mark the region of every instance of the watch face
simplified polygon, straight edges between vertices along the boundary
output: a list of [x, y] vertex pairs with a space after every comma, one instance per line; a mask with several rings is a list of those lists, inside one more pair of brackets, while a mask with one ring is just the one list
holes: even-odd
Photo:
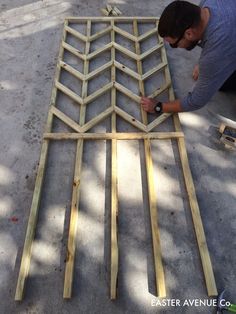
[[155, 111], [159, 113], [161, 110], [160, 106], [158, 105], [155, 107]]

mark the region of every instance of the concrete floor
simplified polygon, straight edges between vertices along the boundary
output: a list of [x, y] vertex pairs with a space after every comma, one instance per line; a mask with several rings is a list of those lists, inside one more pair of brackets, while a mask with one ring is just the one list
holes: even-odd
[[[82, 177], [79, 227], [73, 293], [71, 301], [63, 301], [64, 263], [70, 204], [72, 175], [75, 148], [73, 143], [51, 144], [47, 171], [33, 252], [29, 278], [27, 282], [24, 302], [15, 303], [14, 296], [40, 151], [42, 136], [47, 115], [64, 17], [69, 16], [100, 16], [100, 9], [107, 3], [99, 1], [60, 1], [2, 0], [0, 4], [0, 58], [1, 62], [0, 83], [1, 92], [0, 139], [0, 265], [1, 313], [194, 313], [214, 313], [215, 309], [211, 307], [151, 307], [155, 291], [146, 187], [144, 178], [143, 153], [142, 145], [135, 141], [118, 143], [119, 193], [119, 234], [120, 262], [117, 300], [112, 303], [109, 299], [109, 171], [110, 161], [108, 156], [110, 146], [104, 142], [86, 143]], [[236, 178], [235, 152], [230, 152], [213, 140], [214, 129], [221, 121], [236, 120], [236, 94], [217, 93], [206, 107], [196, 112], [180, 114], [186, 138], [187, 149], [218, 289], [228, 289], [227, 297], [236, 303], [236, 239]], [[206, 291], [186, 194], [180, 169], [176, 144], [166, 141], [153, 144], [153, 151], [162, 246], [168, 297], [180, 299], [207, 299]], [[191, 71], [198, 58], [200, 50], [191, 51], [173, 50], [166, 48], [175, 91], [178, 98], [192, 88]], [[159, 16], [169, 1], [120, 0], [108, 3], [117, 5], [126, 16]]]

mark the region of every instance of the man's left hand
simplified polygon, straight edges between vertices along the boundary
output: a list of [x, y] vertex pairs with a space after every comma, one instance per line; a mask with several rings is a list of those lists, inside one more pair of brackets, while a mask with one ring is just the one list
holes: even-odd
[[152, 98], [145, 97], [141, 97], [141, 104], [143, 108], [146, 112], [153, 113], [155, 113], [155, 107], [158, 101]]

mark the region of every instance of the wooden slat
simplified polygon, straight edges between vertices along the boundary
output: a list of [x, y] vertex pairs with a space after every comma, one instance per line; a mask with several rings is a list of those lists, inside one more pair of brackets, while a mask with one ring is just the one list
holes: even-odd
[[76, 56], [85, 61], [86, 59], [86, 55], [85, 55], [80, 51], [67, 43], [63, 41], [62, 43], [62, 47]]
[[[33, 196], [28, 223], [23, 251], [17, 283], [15, 295], [15, 300], [20, 302], [23, 298], [24, 290], [27, 277], [29, 273], [31, 256], [32, 246], [34, 238], [37, 221], [38, 214], [41, 195], [44, 176], [48, 153], [49, 141], [44, 138], [42, 145], [38, 169], [36, 178], [34, 191]], [[51, 132], [52, 127], [53, 115], [49, 112], [46, 125], [46, 132]], [[54, 105], [56, 100], [57, 94], [56, 88], [53, 88], [51, 98], [50, 104]], [[61, 69], [58, 62], [56, 70], [55, 77], [58, 81]], [[63, 56], [64, 50], [61, 44], [58, 59], [59, 61]], [[63, 29], [62, 41], [66, 41], [66, 33]], [[68, 21], [65, 21], [64, 26], [65, 28], [68, 24]]]
[[82, 132], [86, 132], [87, 131], [93, 127], [98, 123], [102, 121], [110, 115], [111, 115], [111, 114], [113, 110], [110, 106], [109, 108], [104, 111], [89, 121], [81, 128]]
[[[217, 296], [218, 294], [215, 280], [213, 270], [206, 240], [199, 207], [197, 199], [194, 185], [189, 163], [186, 149], [185, 142], [183, 138], [178, 138], [178, 145], [180, 156], [183, 172], [186, 187], [189, 199], [192, 216], [195, 231], [199, 250], [201, 258], [204, 275], [207, 288], [208, 296]], [[181, 132], [181, 128], [179, 119], [178, 114], [175, 114], [173, 118], [174, 118], [174, 122], [176, 131]]]
[[126, 38], [127, 38], [135, 42], [137, 41], [137, 37], [134, 36], [128, 32], [119, 28], [120, 27], [114, 26], [113, 27], [114, 31], [123, 36]]
[[97, 90], [93, 93], [85, 98], [84, 99], [84, 104], [87, 104], [91, 102], [95, 99], [99, 97], [108, 91], [113, 87], [113, 83], [111, 82], [107, 84], [101, 88]]
[[145, 132], [147, 132], [147, 127], [142, 123], [136, 119], [120, 108], [116, 106], [115, 108], [115, 112], [126, 121], [128, 122], [137, 128]]
[[113, 63], [112, 61], [109, 62], [103, 65], [91, 72], [87, 75], [86, 75], [85, 79], [88, 80], [95, 77], [100, 74], [104, 71], [111, 67]]
[[55, 107], [53, 106], [51, 106], [50, 111], [58, 118], [62, 121], [68, 126], [74, 130], [78, 132], [82, 132], [82, 130], [81, 126], [72, 119], [70, 118], [62, 112]]
[[61, 61], [60, 62], [60, 66], [67, 71], [77, 78], [81, 80], [84, 80], [85, 78], [85, 77], [82, 73], [75, 69], [71, 66], [66, 63], [67, 62]]
[[87, 60], [90, 60], [95, 57], [104, 52], [112, 48], [112, 43], [108, 43], [108, 44], [100, 48], [93, 52], [88, 54], [87, 56]]
[[88, 40], [87, 37], [88, 36], [85, 36], [76, 30], [68, 26], [65, 28], [66, 31], [71, 34], [78, 39], [79, 39], [85, 42]]
[[89, 140], [110, 140], [114, 139], [119, 140], [135, 140], [148, 139], [153, 140], [157, 139], [159, 140], [174, 139], [182, 137], [185, 135], [181, 132], [155, 132], [147, 133], [137, 132], [133, 132], [131, 133], [44, 133], [44, 139], [57, 140], [76, 140], [80, 139]]
[[133, 93], [128, 89], [122, 85], [117, 82], [114, 82], [114, 84], [115, 88], [133, 100], [138, 103], [140, 103], [141, 97], [140, 97]]
[[67, 247], [67, 251], [65, 271], [63, 298], [67, 299], [72, 297], [72, 285], [73, 281], [74, 263], [75, 258], [76, 238], [77, 226], [78, 220], [79, 194], [81, 175], [82, 158], [83, 152], [83, 140], [81, 139], [77, 141], [76, 158], [74, 171], [74, 175], [72, 193], [71, 210], [69, 230], [69, 234]]
[[140, 75], [136, 72], [132, 70], [126, 66], [125, 66], [119, 62], [118, 61], [114, 61], [114, 64], [116, 68], [129, 75], [138, 80], [141, 80], [142, 79]]
[[164, 85], [159, 88], [158, 88], [150, 95], [148, 97], [154, 98], [158, 96], [164, 92], [168, 89], [170, 88], [171, 84], [171, 82], [168, 82], [164, 84]]
[[71, 16], [65, 18], [69, 21], [68, 22], [74, 23], [81, 22], [89, 20], [93, 20], [93, 22], [113, 21], [126, 22], [130, 22], [134, 20], [140, 20], [140, 22], [152, 23], [157, 21], [157, 18], [153, 17], [144, 17], [139, 16], [127, 17], [69, 17]]
[[142, 60], [151, 54], [155, 52], [164, 46], [162, 45], [164, 44], [160, 44], [155, 46], [154, 47], [147, 51], [146, 51], [138, 56], [138, 59], [141, 60]]
[[[145, 139], [144, 142], [145, 158], [147, 178], [148, 190], [149, 205], [151, 225], [152, 236], [153, 250], [154, 262], [156, 279], [156, 283], [157, 295], [160, 297], [165, 297], [166, 295], [165, 279], [161, 253], [161, 249], [160, 234], [158, 226], [157, 207], [157, 203], [155, 191], [154, 180], [154, 174], [152, 158], [151, 153], [151, 144], [149, 139]], [[137, 21], [133, 21], [134, 34], [138, 37], [138, 28]], [[141, 81], [139, 85], [141, 95], [145, 95], [145, 90], [143, 81]], [[141, 114], [142, 112], [142, 119], [144, 124], [147, 124], [147, 115], [142, 108]], [[137, 65], [139, 74], [142, 75], [142, 62], [138, 60]], [[136, 52], [139, 55], [141, 51], [139, 42], [137, 42], [135, 46]]]
[[138, 58], [137, 54], [134, 53], [127, 49], [128, 48], [123, 47], [120, 45], [114, 42], [112, 43], [115, 48], [127, 56], [128, 56], [133, 59], [136, 60], [138, 60]]
[[[118, 240], [118, 235], [117, 237], [118, 229], [117, 225], [118, 209], [118, 199], [117, 176], [117, 143], [116, 139], [112, 139], [111, 148], [111, 257], [110, 280], [110, 297], [113, 301], [116, 297], [117, 293], [118, 263], [119, 261]], [[116, 115], [115, 111], [116, 99], [116, 90], [114, 84], [111, 93], [111, 104], [113, 112], [111, 119], [111, 123], [112, 135], [116, 135]], [[116, 79], [116, 69], [114, 65], [115, 57], [115, 49], [113, 45], [111, 52], [111, 60], [113, 61], [113, 65], [111, 69], [111, 79], [114, 83]], [[111, 33], [111, 42], [115, 42], [114, 21], [111, 21], [112, 32]]]
[[167, 63], [162, 63], [157, 66], [149, 70], [149, 71], [142, 75], [142, 79], [143, 81], [145, 80], [157, 72], [161, 70], [165, 67], [166, 67]]
[[144, 40], [145, 39], [149, 38], [151, 36], [156, 34], [157, 32], [157, 28], [158, 27], [154, 28], [139, 36], [138, 39], [139, 42]]
[[108, 33], [113, 29], [109, 26], [110, 27], [108, 27], [105, 29], [100, 31], [93, 35], [88, 38], [88, 39], [90, 42], [96, 40], [101, 37]]
[[147, 130], [149, 132], [153, 130], [153, 129], [162, 123], [172, 115], [171, 113], [162, 113], [161, 115], [154, 120], [149, 124], [148, 123]]
[[78, 103], [81, 104], [83, 103], [83, 99], [78, 95], [74, 92], [62, 84], [58, 81], [56, 79], [55, 84], [56, 88], [65, 94]]
[[[77, 227], [79, 206], [79, 202], [80, 182], [82, 161], [83, 151], [83, 139], [79, 139], [77, 142], [76, 158], [75, 163], [74, 180], [73, 184], [72, 197], [71, 210], [70, 221], [68, 242], [67, 249], [67, 255], [65, 273], [64, 286], [63, 297], [67, 299], [72, 297], [72, 293], [73, 275], [75, 258], [76, 238]], [[82, 103], [80, 113], [80, 125], [83, 126], [85, 122], [86, 107], [83, 101]], [[88, 82], [84, 80], [82, 87], [82, 99], [86, 98], [87, 94], [88, 86]], [[84, 63], [84, 75], [87, 76], [89, 69], [89, 62], [86, 60]], [[87, 20], [87, 36], [90, 36], [91, 32], [91, 20]], [[90, 42], [87, 40], [85, 48], [85, 54], [88, 55], [90, 47]]]

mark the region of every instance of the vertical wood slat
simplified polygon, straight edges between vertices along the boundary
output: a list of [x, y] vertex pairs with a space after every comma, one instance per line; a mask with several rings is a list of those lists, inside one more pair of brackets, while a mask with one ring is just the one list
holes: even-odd
[[[25, 239], [25, 240], [21, 262], [15, 295], [15, 301], [21, 301], [23, 298], [24, 291], [26, 280], [28, 276], [30, 267], [31, 256], [32, 252], [32, 246], [35, 234], [39, 208], [42, 189], [47, 159], [48, 153], [49, 144], [49, 140], [44, 139], [42, 145], [39, 164], [36, 178], [35, 185], [29, 218]], [[63, 57], [64, 49], [61, 44], [60, 47], [57, 66], [55, 76], [55, 81], [59, 80], [61, 69], [59, 64], [59, 60]], [[53, 115], [50, 111], [48, 114], [45, 130], [47, 132], [51, 132], [52, 127]], [[51, 96], [50, 105], [55, 106], [57, 95], [57, 89], [54, 85]], [[66, 40], [66, 33], [65, 28], [68, 24], [67, 19], [64, 23], [64, 27], [63, 32], [61, 43], [64, 41]]]
[[[165, 297], [166, 295], [165, 279], [161, 253], [160, 233], [158, 228], [157, 203], [155, 191], [154, 180], [154, 174], [152, 158], [151, 153], [151, 144], [149, 139], [145, 139], [144, 141], [145, 159], [147, 176], [148, 190], [149, 204], [151, 225], [154, 263], [156, 279], [156, 283], [157, 295], [160, 297]], [[134, 30], [134, 34], [137, 38], [139, 36], [138, 29], [138, 25], [137, 20], [134, 20], [133, 25]], [[147, 114], [141, 106], [141, 111], [142, 119], [143, 123], [147, 125]], [[144, 96], [145, 92], [144, 82], [139, 80], [139, 87], [141, 95]], [[138, 73], [142, 76], [142, 61], [138, 59], [137, 64]], [[140, 46], [139, 42], [136, 42], [135, 45], [136, 53], [139, 54], [141, 53]]]
[[[186, 147], [184, 139], [178, 139], [178, 145], [179, 151], [182, 167], [186, 188], [189, 199], [190, 206], [191, 210], [193, 223], [197, 240], [200, 255], [206, 284], [208, 296], [217, 296], [218, 294], [211, 261], [209, 252], [206, 240], [199, 207], [196, 195], [196, 193], [190, 168], [187, 153]], [[178, 114], [174, 114], [174, 122], [176, 131], [181, 131], [181, 127], [179, 118]]]
[[[77, 224], [78, 220], [79, 202], [80, 185], [81, 173], [82, 162], [83, 150], [83, 139], [79, 139], [77, 142], [77, 146], [76, 155], [74, 175], [72, 195], [71, 210], [70, 222], [68, 242], [67, 249], [67, 254], [65, 271], [64, 288], [63, 297], [67, 299], [72, 297], [72, 293], [73, 277], [74, 269], [76, 242]], [[83, 102], [80, 109], [80, 119], [79, 123], [81, 127], [85, 124], [86, 106]], [[85, 99], [87, 97], [88, 85], [88, 81], [84, 79], [82, 86], [82, 99]], [[85, 59], [84, 64], [84, 76], [88, 75], [89, 69], [89, 61]], [[87, 37], [89, 37], [91, 33], [91, 20], [87, 20]], [[89, 55], [90, 46], [90, 42], [86, 40], [85, 49], [85, 55]]]
[[[186, 147], [184, 138], [177, 139], [183, 174], [190, 205], [193, 222], [198, 245], [200, 255], [204, 274], [207, 290], [208, 296], [216, 296], [218, 294], [211, 261], [209, 252], [206, 240], [199, 207], [196, 195], [194, 184], [188, 159]], [[173, 115], [173, 119], [176, 132], [182, 132], [181, 126], [178, 113]], [[161, 54], [162, 62], [167, 62], [167, 58], [166, 53], [163, 46], [161, 49]], [[169, 69], [167, 66], [165, 69], [165, 75], [167, 82], [171, 82], [171, 78]], [[173, 89], [172, 84], [170, 84], [169, 91], [169, 99], [174, 100], [175, 98]], [[164, 40], [159, 36], [158, 37], [160, 41]], [[158, 22], [156, 22], [157, 26], [158, 28]]]
[[[117, 140], [112, 138], [111, 149], [112, 153], [111, 160], [111, 255], [110, 292], [110, 299], [116, 299], [117, 291], [118, 264], [118, 242], [117, 227], [118, 205], [117, 177]], [[113, 111], [111, 118], [112, 133], [116, 133], [116, 115], [115, 111], [116, 99], [116, 88], [113, 86], [111, 93], [111, 104]], [[115, 82], [116, 76], [116, 69], [114, 64], [115, 58], [115, 49], [116, 48], [112, 47], [111, 52], [111, 59], [113, 63], [111, 70], [111, 78], [112, 82]], [[115, 43], [114, 20], [112, 20], [111, 23], [112, 28], [111, 35], [111, 41]]]

